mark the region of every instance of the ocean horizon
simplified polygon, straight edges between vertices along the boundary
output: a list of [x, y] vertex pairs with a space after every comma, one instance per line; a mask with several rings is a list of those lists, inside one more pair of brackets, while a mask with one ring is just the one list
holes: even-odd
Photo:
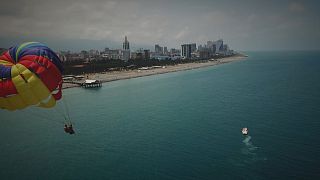
[[[53, 109], [43, 109], [34, 107], [15, 111], [0, 110], [0, 179], [178, 179], [319, 179], [320, 155], [320, 143], [318, 139], [320, 132], [320, 51], [267, 51], [265, 52], [245, 52], [249, 57], [245, 60], [197, 69], [136, 78], [104, 83], [102, 88], [94, 89], [71, 88], [63, 90], [63, 98]], [[76, 131], [76, 135], [69, 135], [63, 132], [64, 115], [69, 115]], [[240, 132], [243, 127], [249, 127], [249, 135], [245, 136]]]

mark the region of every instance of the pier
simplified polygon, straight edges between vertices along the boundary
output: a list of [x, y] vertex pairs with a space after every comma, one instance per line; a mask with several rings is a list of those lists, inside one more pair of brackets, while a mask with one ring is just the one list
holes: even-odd
[[85, 80], [85, 82], [81, 84], [82, 87], [87, 88], [93, 88], [102, 87], [102, 82], [98, 80]]

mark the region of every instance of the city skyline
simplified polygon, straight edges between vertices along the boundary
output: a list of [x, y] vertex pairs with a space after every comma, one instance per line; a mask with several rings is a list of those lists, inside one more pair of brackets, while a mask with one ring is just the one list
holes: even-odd
[[287, 0], [279, 2], [275, 1], [248, 0], [240, 2], [236, 1], [211, 1], [207, 0], [199, 1], [182, 1], [178, 0], [168, 1], [125, 0], [117, 1], [77, 1], [73, 0], [65, 1], [40, 1], [32, 0], [27, 2], [19, 1], [7, 1], [2, 3], [0, 17], [0, 21], [6, 25], [2, 27], [0, 38], [0, 47], [6, 48], [25, 41], [38, 41], [49, 45], [56, 50], [72, 50], [77, 51], [85, 49], [121, 48], [124, 35], [130, 37], [130, 49], [137, 49], [142, 48], [153, 49], [155, 44], [162, 44], [170, 48], [180, 48], [180, 44], [191, 43], [202, 44], [209, 40], [223, 39], [235, 50], [311, 50], [320, 49], [320, 30], [319, 13], [317, 9], [320, 4], [316, 1], [295, 1]]

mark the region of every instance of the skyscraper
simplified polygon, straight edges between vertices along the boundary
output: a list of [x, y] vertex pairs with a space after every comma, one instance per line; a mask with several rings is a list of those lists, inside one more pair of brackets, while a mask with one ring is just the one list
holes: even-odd
[[195, 52], [197, 50], [196, 43], [192, 43], [191, 45], [190, 43], [191, 49], [191, 53]]
[[123, 50], [129, 50], [130, 49], [129, 42], [127, 39], [127, 36], [125, 36], [125, 41], [123, 43]]
[[122, 58], [122, 60], [127, 61], [129, 60], [130, 56], [130, 50], [129, 41], [127, 40], [127, 36], [125, 36], [125, 41], [123, 43]]
[[157, 44], [155, 46], [155, 53], [158, 55], [162, 55], [163, 53], [163, 47], [162, 47]]
[[163, 47], [163, 53], [164, 55], [168, 55], [168, 51], [167, 47]]
[[150, 58], [150, 50], [144, 50], [144, 59], [149, 60]]
[[188, 59], [189, 58], [191, 58], [191, 53], [195, 51], [196, 49], [196, 44], [194, 43], [192, 44], [185, 44], [181, 45], [182, 49], [181, 54], [181, 56]]
[[220, 39], [215, 42], [216, 48], [216, 49], [215, 53], [219, 53], [223, 51], [223, 41], [224, 40]]

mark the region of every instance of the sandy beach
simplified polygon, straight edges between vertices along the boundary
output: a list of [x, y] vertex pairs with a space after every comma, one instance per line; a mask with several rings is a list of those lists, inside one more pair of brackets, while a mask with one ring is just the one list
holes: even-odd
[[[136, 70], [119, 71], [115, 71], [103, 73], [85, 74], [86, 79], [92, 79], [99, 80], [104, 83], [107, 82], [125, 79], [147, 76], [166, 73], [181, 71], [194, 69], [211, 66], [223, 64], [241, 60], [244, 60], [246, 57], [243, 55], [235, 55], [235, 56], [217, 59], [216, 61], [212, 61], [198, 62], [192, 63], [180, 64], [158, 68], [154, 68], [146, 70], [142, 70], [134, 69]], [[74, 84], [65, 82], [63, 85], [63, 89], [77, 87], [81, 87], [77, 84]]]

